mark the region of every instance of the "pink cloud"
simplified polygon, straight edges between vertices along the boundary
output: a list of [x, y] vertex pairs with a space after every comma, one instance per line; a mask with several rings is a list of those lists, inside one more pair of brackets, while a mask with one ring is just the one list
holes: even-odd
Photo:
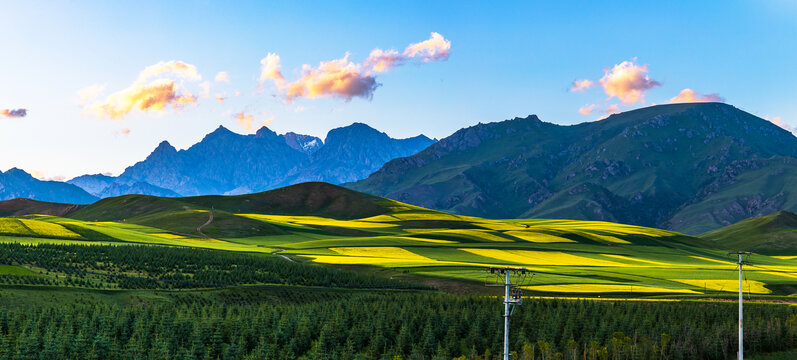
[[36, 170], [30, 170], [30, 175], [35, 178], [44, 181], [63, 181], [67, 179], [63, 176], [59, 175], [48, 176], [44, 171]]
[[349, 52], [342, 58], [334, 60], [320, 62], [318, 66], [303, 65], [301, 78], [289, 83], [280, 70], [280, 58], [277, 54], [269, 53], [265, 58], [261, 59], [261, 73], [259, 78], [261, 85], [267, 80], [271, 80], [289, 103], [298, 98], [315, 98], [327, 96], [341, 98], [348, 101], [355, 97], [371, 99], [375, 90], [381, 85], [375, 80], [375, 73], [381, 73], [414, 59], [420, 63], [449, 59], [451, 43], [438, 33], [433, 32], [428, 40], [411, 44], [400, 54], [395, 50], [374, 49], [366, 60], [361, 64], [349, 61]]
[[407, 59], [405, 56], [400, 55], [397, 51], [393, 50], [384, 51], [380, 49], [374, 49], [364, 63], [365, 66], [376, 72], [384, 72], [395, 67], [403, 64]]
[[777, 116], [770, 119], [769, 117], [765, 117], [765, 119], [782, 128], [793, 133], [797, 134], [797, 127], [791, 126], [783, 121], [781, 117]]
[[579, 108], [578, 112], [583, 115], [588, 115], [592, 113], [596, 108], [597, 106], [594, 104], [590, 104], [592, 105], [586, 105], [580, 108]]
[[[195, 66], [179, 61], [168, 61], [149, 66], [142, 70], [134, 83], [129, 87], [111, 94], [103, 100], [84, 106], [84, 113], [102, 119], [122, 119], [132, 111], [149, 112], [159, 112], [170, 106], [176, 109], [181, 109], [186, 105], [196, 103], [197, 97], [193, 95], [179, 83], [172, 79], [163, 77], [167, 74], [192, 81], [201, 81], [202, 78]], [[88, 96], [96, 97], [102, 88], [94, 86], [78, 91], [80, 97], [84, 99]], [[202, 94], [209, 90], [209, 83], [201, 83]], [[150, 81], [154, 76], [159, 78]]]
[[[246, 114], [245, 112], [240, 112], [234, 116], [238, 125], [248, 131], [252, 131], [254, 128], [253, 124], [254, 124], [255, 119], [254, 115], [250, 114]], [[274, 120], [274, 116], [272, 116], [261, 122], [259, 127], [267, 126]]]
[[587, 79], [582, 79], [584, 80], [574, 80], [569, 91], [571, 92], [575, 92], [579, 91], [582, 92], [586, 90], [595, 84], [596, 83]]
[[644, 102], [645, 91], [661, 84], [657, 81], [649, 78], [647, 65], [640, 66], [634, 63], [635, 59], [631, 61], [625, 61], [612, 67], [613, 68], [604, 70], [605, 75], [599, 80], [609, 98], [616, 97], [625, 105], [631, 105], [637, 102]]
[[261, 60], [261, 74], [259, 78], [261, 83], [267, 80], [273, 80], [279, 89], [284, 85], [285, 80], [279, 69], [280, 67], [280, 57], [276, 54], [272, 53], [268, 53], [266, 57]]
[[186, 90], [183, 94], [178, 94], [177, 89], [178, 85], [172, 80], [160, 79], [147, 84], [137, 85], [112, 94], [102, 102], [91, 105], [84, 109], [87, 113], [102, 119], [122, 119], [133, 110], [137, 110], [142, 112], [157, 111], [163, 111], [169, 104], [175, 109], [179, 109], [188, 104], [194, 104], [198, 99]]
[[724, 102], [724, 98], [720, 97], [717, 93], [703, 95], [698, 93], [691, 89], [687, 88], [682, 90], [678, 95], [670, 99], [668, 103], [685, 103], [708, 102]]
[[414, 43], [407, 46], [404, 51], [400, 54], [395, 50], [390, 50], [374, 49], [364, 63], [365, 67], [370, 69], [375, 72], [384, 72], [395, 67], [400, 66], [412, 59], [417, 59], [422, 63], [441, 60], [445, 61], [449, 58], [451, 42], [438, 33], [432, 32], [429, 39], [418, 43]]
[[419, 58], [424, 62], [443, 60], [447, 60], [450, 55], [451, 42], [447, 40], [440, 34], [436, 32], [432, 32], [429, 39], [418, 43], [410, 44], [403, 53], [404, 56], [408, 58]]
[[23, 108], [19, 108], [21, 109], [0, 109], [0, 117], [13, 118], [19, 118], [26, 117], [27, 115], [28, 110]]
[[221, 82], [230, 83], [229, 76], [230, 75], [226, 72], [222, 71], [222, 72], [217, 73], [214, 79], [217, 82]]
[[216, 94], [215, 97], [220, 103], [225, 103], [223, 102], [227, 99], [221, 95], [223, 94]]
[[290, 102], [299, 97], [314, 98], [325, 96], [330, 96], [342, 98], [348, 101], [355, 97], [371, 98], [374, 90], [379, 86], [374, 77], [363, 71], [361, 66], [348, 60], [348, 52], [343, 58], [330, 61], [322, 62], [315, 68], [304, 64], [301, 78], [288, 84], [279, 70], [279, 56], [270, 54], [262, 60], [261, 81], [271, 79], [280, 91], [284, 93], [286, 101]]
[[251, 131], [252, 127], [252, 124], [254, 120], [254, 116], [250, 114], [247, 114], [243, 112], [239, 112], [241, 113], [235, 114], [235, 117], [237, 124], [248, 131]]
[[615, 104], [614, 104], [607, 107], [604, 112], [608, 113], [609, 114], [615, 114], [620, 112], [619, 106]]
[[181, 61], [171, 61], [167, 62], [162, 62], [146, 67], [139, 75], [139, 81], [145, 81], [150, 78], [166, 73], [171, 73], [179, 77], [194, 81], [201, 81], [202, 78], [194, 65], [188, 64]]

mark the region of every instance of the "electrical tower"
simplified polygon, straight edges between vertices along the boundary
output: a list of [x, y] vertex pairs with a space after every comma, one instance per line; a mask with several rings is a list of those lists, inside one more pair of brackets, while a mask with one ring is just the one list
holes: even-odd
[[504, 308], [504, 331], [503, 354], [503, 360], [510, 360], [509, 349], [509, 326], [510, 318], [516, 306], [522, 305], [522, 296], [521, 289], [517, 287], [520, 282], [513, 284], [510, 279], [510, 274], [515, 273], [516, 275], [520, 275], [524, 278], [530, 272], [525, 268], [501, 267], [488, 267], [486, 270], [495, 275], [504, 275], [504, 282], [503, 286], [505, 287]]
[[752, 252], [746, 252], [739, 251], [735, 252], [728, 253], [728, 255], [738, 255], [738, 263], [737, 261], [739, 272], [739, 305], [738, 338], [738, 359], [743, 360], [743, 265], [749, 265], [749, 263], [743, 262], [742, 257], [744, 254], [749, 256]]

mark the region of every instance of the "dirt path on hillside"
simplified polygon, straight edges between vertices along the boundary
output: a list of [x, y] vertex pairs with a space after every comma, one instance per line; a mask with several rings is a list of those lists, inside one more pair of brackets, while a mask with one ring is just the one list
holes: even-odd
[[210, 238], [200, 230], [202, 229], [202, 228], [210, 224], [213, 220], [213, 212], [211, 211], [209, 211], [209, 219], [203, 224], [198, 227], [197, 228], [197, 232], [202, 236], [206, 238]]
[[285, 249], [282, 249], [275, 251], [270, 254], [279, 256], [284, 259], [291, 262], [295, 262], [294, 260], [284, 255], [278, 254], [280, 252], [286, 251]]

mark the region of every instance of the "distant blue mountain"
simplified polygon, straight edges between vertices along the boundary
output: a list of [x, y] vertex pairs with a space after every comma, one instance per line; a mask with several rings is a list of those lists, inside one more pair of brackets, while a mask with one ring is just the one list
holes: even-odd
[[83, 175], [67, 181], [98, 197], [106, 197], [127, 194], [143, 194], [161, 196], [185, 196], [215, 194], [225, 194], [230, 195], [257, 192], [306, 181], [322, 181], [338, 184], [364, 179], [391, 159], [413, 155], [437, 141], [422, 135], [406, 139], [394, 139], [363, 123], [355, 123], [349, 126], [333, 129], [328, 133], [326, 142], [316, 137], [289, 132], [283, 135], [279, 135], [265, 127], [250, 135], [237, 134], [221, 126], [187, 149], [179, 151], [166, 141], [161, 142], [147, 158], [129, 167], [118, 178], [102, 175]]
[[84, 204], [91, 203], [99, 199], [77, 186], [59, 181], [43, 181], [35, 178], [23, 170], [16, 168], [12, 168], [5, 172], [0, 171], [0, 200], [5, 200], [17, 198], [25, 198], [49, 202], [54, 202], [76, 204]]

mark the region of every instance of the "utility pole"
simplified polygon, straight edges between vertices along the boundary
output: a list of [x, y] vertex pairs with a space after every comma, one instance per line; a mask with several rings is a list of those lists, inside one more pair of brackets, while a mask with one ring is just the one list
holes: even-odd
[[746, 252], [738, 251], [729, 253], [729, 255], [735, 254], [738, 255], [739, 277], [739, 314], [738, 343], [739, 346], [738, 351], [738, 360], [743, 360], [743, 265], [747, 265], [748, 263], [743, 262], [742, 257], [744, 255], [750, 255], [752, 252]]
[[503, 354], [503, 360], [510, 360], [509, 349], [509, 329], [510, 317], [514, 310], [515, 305], [516, 306], [522, 305], [522, 295], [520, 289], [515, 287], [518, 285], [511, 283], [510, 278], [511, 273], [526, 275], [528, 271], [526, 268], [498, 267], [490, 267], [486, 269], [492, 274], [505, 275], [503, 287], [505, 287], [504, 308], [504, 331]]

